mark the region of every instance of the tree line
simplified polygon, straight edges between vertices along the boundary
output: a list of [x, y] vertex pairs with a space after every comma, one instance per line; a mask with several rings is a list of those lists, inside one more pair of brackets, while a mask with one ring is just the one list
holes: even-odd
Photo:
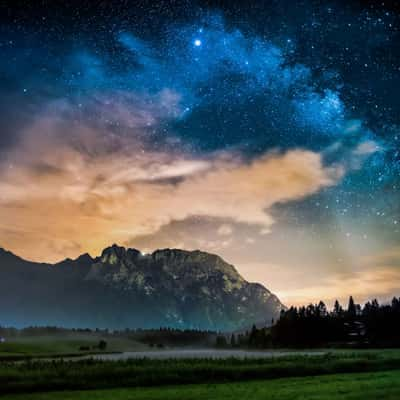
[[128, 329], [120, 330], [98, 329], [71, 329], [53, 326], [33, 326], [20, 329], [0, 326], [0, 339], [7, 339], [46, 336], [59, 337], [74, 336], [78, 337], [82, 334], [102, 338], [112, 338], [119, 337], [129, 339], [143, 343], [153, 347], [171, 347], [188, 346], [209, 347], [215, 345], [215, 340], [217, 333], [209, 330], [191, 329], [182, 329], [167, 327], [162, 327], [155, 329]]
[[251, 330], [243, 333], [233, 334], [229, 336], [219, 335], [216, 342], [218, 347], [242, 347], [257, 348], [290, 347], [346, 346], [353, 347], [400, 347], [400, 298], [394, 297], [390, 304], [380, 305], [377, 300], [369, 301], [363, 306], [355, 303], [353, 297], [350, 297], [346, 310], [341, 306], [339, 302], [335, 301], [333, 309], [329, 312], [324, 302], [300, 307], [291, 307], [281, 312], [280, 317], [270, 328], [258, 328], [254, 325]]

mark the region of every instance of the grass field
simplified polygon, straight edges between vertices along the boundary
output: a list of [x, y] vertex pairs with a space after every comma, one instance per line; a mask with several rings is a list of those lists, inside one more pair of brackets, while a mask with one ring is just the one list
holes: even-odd
[[[400, 350], [327, 350], [312, 352], [298, 352], [267, 358], [187, 358], [153, 359], [149, 358], [123, 359], [113, 361], [93, 359], [63, 359], [58, 357], [80, 355], [100, 351], [95, 347], [103, 337], [99, 334], [75, 333], [71, 335], [20, 337], [0, 344], [0, 395], [2, 399], [17, 400], [83, 399], [94, 400], [122, 399], [165, 400], [236, 399], [263, 400], [340, 400], [396, 400], [400, 399]], [[112, 336], [106, 338], [108, 352], [143, 350], [147, 346], [129, 338]], [[79, 351], [84, 345], [89, 351]], [[28, 357], [22, 361], [12, 361]], [[41, 357], [49, 358], [42, 361]]]
[[[105, 339], [101, 335], [89, 334], [81, 334], [75, 333], [73, 335], [43, 336], [14, 338], [4, 343], [0, 343], [0, 361], [15, 360], [30, 358], [71, 356], [70, 357], [101, 352], [96, 347], [101, 339]], [[111, 352], [134, 351], [140, 349], [146, 348], [144, 345], [128, 338], [112, 337], [105, 338], [107, 345], [106, 352]], [[80, 350], [81, 347], [88, 348], [88, 350]]]
[[395, 371], [368, 373], [339, 374], [311, 377], [278, 379], [266, 381], [251, 381], [235, 383], [186, 385], [149, 388], [142, 388], [120, 389], [89, 391], [77, 391], [12, 395], [3, 396], [3, 400], [117, 400], [183, 400], [187, 399], [196, 400], [231, 400], [235, 399], [258, 400], [373, 400], [398, 400], [400, 396], [400, 369]]
[[115, 361], [84, 360], [76, 361], [37, 361], [16, 363], [8, 362], [0, 363], [0, 394], [42, 392], [66, 390], [106, 389], [128, 387], [161, 386], [248, 381], [325, 375], [337, 373], [376, 372], [400, 370], [400, 352], [396, 350], [377, 350], [373, 351], [335, 352], [323, 355], [292, 355], [287, 357], [254, 359], [170, 359], [164, 360], [138, 359]]

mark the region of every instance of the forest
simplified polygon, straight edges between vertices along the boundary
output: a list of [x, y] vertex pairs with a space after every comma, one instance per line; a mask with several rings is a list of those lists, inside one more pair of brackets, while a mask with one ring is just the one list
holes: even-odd
[[336, 299], [333, 309], [329, 311], [322, 300], [318, 304], [299, 307], [292, 307], [282, 311], [279, 320], [272, 323], [270, 328], [264, 327], [258, 328], [254, 324], [251, 330], [244, 333], [231, 334], [230, 338], [222, 335], [217, 336], [217, 346], [222, 347], [226, 346], [237, 347], [268, 348], [275, 347], [293, 347], [297, 348], [314, 347], [352, 347], [357, 348], [400, 347], [400, 298], [394, 297], [390, 304], [380, 305], [377, 300], [369, 301], [363, 306], [355, 303], [353, 297], [350, 296], [347, 308], [343, 308]]

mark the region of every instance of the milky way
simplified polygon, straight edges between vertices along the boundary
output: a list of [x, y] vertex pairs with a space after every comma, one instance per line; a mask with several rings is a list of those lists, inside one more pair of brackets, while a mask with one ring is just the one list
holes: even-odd
[[399, 195], [400, 81], [399, 12], [391, 3], [383, 4], [338, 1], [321, 4], [309, 1], [234, 2], [116, 2], [109, 4], [46, 2], [41, 7], [18, 1], [2, 6], [0, 78], [0, 245], [24, 257], [42, 261], [53, 261], [90, 251], [94, 255], [113, 242], [146, 250], [165, 247], [197, 248], [219, 254], [237, 266], [245, 278], [266, 284], [288, 304], [355, 296], [360, 301], [376, 296], [385, 301], [400, 291], [400, 220]]

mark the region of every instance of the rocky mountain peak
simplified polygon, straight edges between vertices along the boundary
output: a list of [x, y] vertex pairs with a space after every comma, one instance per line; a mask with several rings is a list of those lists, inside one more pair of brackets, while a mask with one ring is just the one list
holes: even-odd
[[104, 249], [101, 254], [100, 259], [102, 263], [111, 265], [115, 265], [126, 259], [134, 259], [141, 255], [141, 253], [139, 250], [131, 248], [126, 249], [125, 247], [119, 246], [117, 244], [113, 244], [113, 245]]
[[[247, 282], [234, 267], [216, 255], [197, 250], [163, 249], [144, 255], [138, 249], [125, 248], [115, 244], [104, 249], [100, 257], [92, 258], [87, 253], [74, 260], [68, 259], [54, 265], [30, 263], [8, 253], [0, 253], [0, 310], [7, 323], [18, 317], [27, 324], [41, 324], [77, 327], [140, 328], [166, 326], [184, 328], [194, 328], [224, 330], [234, 330], [277, 317], [283, 307], [278, 298], [262, 285]], [[4, 283], [13, 281], [13, 291]], [[20, 311], [16, 304], [22, 305]]]

